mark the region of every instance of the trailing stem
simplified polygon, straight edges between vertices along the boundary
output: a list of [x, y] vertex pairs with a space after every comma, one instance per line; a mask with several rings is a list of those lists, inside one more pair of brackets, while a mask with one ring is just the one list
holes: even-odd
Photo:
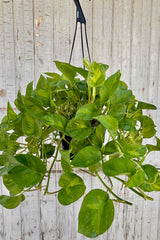
[[57, 148], [55, 155], [55, 156], [52, 163], [48, 172], [48, 178], [46, 188], [44, 194], [45, 196], [48, 192], [48, 191], [50, 179], [51, 172], [55, 162], [56, 162], [59, 150], [61, 142], [64, 138], [64, 133], [60, 140], [58, 145]]

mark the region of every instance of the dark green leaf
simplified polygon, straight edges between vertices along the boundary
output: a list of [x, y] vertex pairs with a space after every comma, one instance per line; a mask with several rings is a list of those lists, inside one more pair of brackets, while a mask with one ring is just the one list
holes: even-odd
[[157, 109], [155, 105], [143, 102], [139, 101], [138, 100], [138, 104], [137, 109], [147, 109], [156, 110]]
[[17, 207], [22, 201], [24, 201], [25, 198], [23, 194], [22, 194], [18, 196], [11, 196], [1, 195], [0, 198], [0, 204], [4, 207], [8, 209], [12, 209]]
[[58, 198], [59, 202], [63, 205], [68, 205], [76, 201], [84, 194], [86, 187], [84, 184], [83, 180], [77, 175], [73, 173], [69, 173], [71, 174], [64, 174], [60, 177], [59, 182], [59, 186], [63, 188], [58, 192]]
[[67, 135], [68, 135], [74, 138], [81, 139], [88, 137], [91, 133], [92, 132], [92, 128], [90, 122], [88, 121], [83, 120], [79, 119], [74, 119], [74, 118], [70, 120], [67, 125], [66, 130]]
[[27, 86], [26, 91], [26, 95], [24, 95], [30, 97], [32, 95], [33, 89], [33, 82], [30, 82]]
[[116, 90], [119, 84], [120, 79], [121, 75], [120, 71], [117, 72], [109, 77], [104, 83], [100, 90], [100, 96], [103, 102], [106, 102], [113, 94]]
[[148, 152], [155, 151], [160, 151], [160, 140], [157, 136], [156, 138], [157, 144], [155, 145], [150, 144], [146, 144], [148, 151]]
[[131, 90], [127, 90], [125, 89], [121, 86], [119, 86], [112, 96], [110, 100], [111, 105], [117, 104], [121, 104], [127, 102], [131, 99], [132, 95], [132, 91]]
[[119, 128], [126, 131], [131, 131], [135, 133], [137, 132], [136, 127], [136, 120], [135, 120], [131, 118], [126, 118], [122, 119], [119, 123]]
[[100, 123], [96, 128], [95, 131], [91, 137], [91, 140], [94, 145], [99, 148], [101, 148], [103, 144], [105, 135], [105, 130], [104, 125], [103, 127]]
[[6, 131], [2, 129], [0, 129], [0, 151], [6, 150], [8, 147], [8, 143], [9, 139], [8, 135]]
[[46, 158], [51, 158], [53, 155], [55, 150], [55, 146], [54, 146], [51, 144], [44, 144], [41, 150], [41, 157]]
[[88, 139], [81, 139], [73, 138], [71, 141], [70, 145], [71, 151], [73, 154], [77, 154], [81, 149], [87, 146], [90, 146], [91, 144]]
[[71, 65], [67, 63], [56, 61], [55, 62], [56, 66], [64, 75], [64, 76], [68, 82], [69, 81], [72, 85], [74, 83], [74, 79], [76, 75], [76, 72], [75, 67], [74, 67]]
[[127, 106], [125, 105], [113, 105], [109, 111], [108, 113], [109, 115], [114, 117], [115, 118], [119, 121], [123, 119], [126, 113]]
[[21, 187], [28, 187], [36, 185], [39, 182], [46, 171], [46, 168], [43, 162], [38, 158], [29, 154], [20, 154], [15, 157], [18, 162], [21, 163], [20, 165], [16, 166], [9, 171], [8, 173], [15, 183]]
[[109, 141], [103, 148], [103, 150], [102, 150], [105, 155], [108, 155], [113, 154], [119, 151], [118, 150], [116, 143], [113, 141]]
[[23, 113], [24, 112], [25, 112], [24, 100], [22, 99], [24, 98], [21, 94], [20, 90], [19, 89], [17, 96], [17, 98], [14, 102], [18, 110]]
[[117, 135], [118, 126], [118, 122], [117, 119], [111, 116], [107, 115], [101, 115], [94, 118], [96, 119], [108, 130], [112, 137], [116, 137]]
[[96, 147], [90, 146], [88, 146], [80, 150], [78, 154], [74, 157], [71, 163], [73, 166], [80, 167], [87, 167], [96, 163], [100, 161], [101, 157], [101, 153]]
[[112, 200], [108, 198], [110, 197], [108, 195], [105, 191], [98, 189], [94, 189], [89, 192], [85, 197], [82, 204], [79, 214], [79, 221], [78, 232], [81, 233], [87, 237], [92, 238], [94, 238], [104, 233], [111, 225], [113, 221], [114, 217], [114, 206]]
[[31, 117], [39, 118], [43, 116], [44, 116], [45, 112], [45, 111], [42, 106], [41, 102], [37, 99], [33, 97], [25, 97], [24, 100], [24, 104], [28, 115], [33, 116]]
[[106, 176], [110, 176], [123, 175], [132, 175], [134, 174], [136, 170], [135, 171], [135, 166], [134, 162], [129, 159], [125, 158], [114, 158], [112, 159], [111, 159], [103, 164], [103, 171]]

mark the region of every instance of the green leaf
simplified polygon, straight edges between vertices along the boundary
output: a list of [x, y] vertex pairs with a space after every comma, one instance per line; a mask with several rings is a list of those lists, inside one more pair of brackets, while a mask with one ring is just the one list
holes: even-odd
[[104, 191], [99, 189], [94, 189], [89, 192], [85, 197], [82, 204], [79, 214], [79, 221], [78, 232], [84, 235], [89, 238], [94, 238], [104, 233], [111, 225], [113, 221], [114, 217], [114, 207], [113, 203], [111, 199], [109, 199], [109, 195]]
[[23, 113], [24, 111], [25, 113], [24, 99], [23, 101], [24, 96], [22, 96], [20, 91], [19, 89], [17, 96], [17, 100], [16, 98], [14, 102], [18, 110]]
[[8, 147], [8, 143], [9, 139], [8, 135], [6, 131], [2, 129], [0, 129], [0, 137], [1, 135], [0, 140], [0, 151], [6, 150]]
[[70, 163], [70, 156], [71, 150], [62, 150], [60, 151], [61, 155], [61, 165], [64, 172], [68, 174], [69, 173], [73, 170], [72, 169]]
[[30, 136], [34, 136], [32, 135], [39, 137], [41, 136], [42, 132], [42, 125], [38, 119], [32, 118], [34, 117], [27, 115], [29, 114], [25, 114], [22, 120], [22, 130], [25, 135]]
[[38, 158], [32, 155], [28, 154], [20, 154], [15, 156], [16, 160], [21, 164], [12, 168], [8, 173], [15, 183], [21, 187], [30, 187], [35, 185], [39, 182], [46, 171], [46, 167], [42, 161]]
[[155, 145], [150, 144], [146, 144], [148, 151], [148, 152], [155, 151], [160, 151], [160, 140], [157, 136], [156, 138], [157, 144]]
[[136, 127], [136, 120], [135, 120], [131, 118], [126, 118], [122, 119], [119, 123], [119, 128], [126, 131], [131, 131], [135, 133], [137, 132]]
[[50, 126], [56, 128], [54, 129], [58, 130], [62, 132], [65, 132], [65, 130], [67, 123], [67, 119], [63, 116], [59, 114], [55, 114], [57, 113], [53, 114], [47, 114], [43, 115], [40, 119], [41, 120], [46, 124]]
[[24, 95], [30, 97], [32, 95], [33, 89], [33, 81], [31, 82], [27, 85], [26, 91], [26, 95]]
[[24, 201], [25, 198], [23, 194], [22, 194], [18, 196], [11, 196], [1, 195], [0, 198], [0, 204], [4, 207], [8, 209], [12, 209], [17, 207], [22, 201]]
[[110, 101], [111, 105], [120, 104], [127, 102], [131, 99], [132, 95], [132, 91], [130, 90], [125, 89], [121, 86], [119, 86], [110, 99]]
[[138, 104], [137, 109], [147, 109], [156, 110], [157, 108], [155, 105], [143, 102], [139, 101], [138, 100]]
[[143, 170], [142, 169], [138, 169], [134, 175], [130, 177], [130, 179], [126, 182], [125, 186], [128, 187], [135, 187], [139, 186], [144, 182], [145, 178], [145, 174]]
[[68, 135], [74, 138], [81, 139], [88, 137], [91, 133], [93, 128], [91, 127], [91, 123], [88, 121], [73, 118], [73, 119], [70, 120], [67, 125], [65, 130], [67, 134]]
[[91, 141], [96, 147], [101, 148], [103, 144], [105, 135], [105, 129], [103, 125], [99, 124], [96, 128], [94, 133], [93, 134], [91, 138]]
[[123, 175], [128, 175], [128, 176], [132, 175], [136, 172], [135, 167], [135, 166], [134, 162], [129, 159], [125, 158], [115, 158], [111, 159], [103, 164], [103, 171], [106, 176], [110, 176]]
[[88, 120], [92, 120], [93, 117], [97, 116], [99, 112], [95, 104], [84, 104], [83, 106], [79, 108], [76, 114], [75, 118], [78, 119]]
[[143, 165], [142, 167], [145, 173], [145, 180], [143, 184], [141, 185], [140, 186], [141, 189], [146, 192], [150, 192], [160, 190], [159, 173], [157, 169], [153, 166], [149, 164], [145, 164], [147, 165]]
[[92, 146], [88, 146], [80, 150], [78, 154], [74, 157], [71, 163], [73, 166], [78, 167], [87, 167], [96, 163], [100, 161], [101, 157], [101, 153], [96, 147]]
[[39, 99], [38, 100], [42, 103], [42, 105], [46, 107], [50, 106], [50, 92], [51, 90], [48, 82], [44, 76], [42, 75], [41, 75], [38, 81], [35, 92], [35, 97]]
[[127, 106], [125, 105], [113, 105], [110, 109], [108, 113], [108, 115], [109, 115], [115, 118], [119, 121], [123, 119], [126, 113]]
[[87, 59], [83, 59], [83, 63], [85, 67], [89, 70], [90, 70], [91, 66], [91, 64]]
[[24, 104], [28, 115], [33, 116], [31, 117], [39, 118], [46, 114], [46, 113], [42, 106], [41, 102], [37, 99], [33, 97], [25, 97], [24, 100]]
[[[61, 81], [61, 76], [57, 73], [55, 73], [45, 72], [45, 74], [54, 79], [54, 82], [58, 82]], [[53, 81], [53, 80], [52, 79], [52, 81]], [[51, 85], [51, 82], [50, 83]]]
[[103, 154], [108, 155], [113, 154], [119, 151], [118, 150], [116, 143], [112, 140], [113, 141], [110, 141], [104, 146], [102, 152], [103, 150]]
[[55, 151], [55, 146], [54, 146], [51, 144], [44, 144], [42, 148], [44, 149], [41, 149], [41, 159], [43, 154], [44, 159], [45, 158], [51, 158], [53, 155]]
[[63, 188], [58, 192], [58, 198], [59, 202], [63, 205], [68, 205], [76, 201], [84, 194], [86, 187], [82, 179], [77, 175], [73, 173], [69, 173], [71, 174], [64, 174], [60, 177], [59, 182], [59, 186]]
[[117, 135], [118, 126], [118, 122], [117, 119], [109, 115], [101, 115], [94, 118], [96, 119], [108, 130], [112, 137], [116, 137]]
[[11, 195], [16, 195], [22, 191], [23, 189], [23, 187], [21, 187], [15, 183], [9, 174], [7, 174], [3, 176], [3, 182], [5, 186], [9, 191]]
[[149, 117], [147, 116], [142, 116], [140, 119], [141, 124], [142, 132], [141, 132], [144, 138], [150, 138], [154, 136], [156, 132], [155, 127], [156, 127], [153, 120]]
[[104, 84], [105, 78], [105, 73], [109, 66], [104, 64], [100, 63], [93, 62], [90, 67], [87, 78], [87, 82], [88, 86], [93, 87], [99, 87]]
[[105, 102], [109, 100], [107, 99], [111, 99], [110, 98], [116, 90], [119, 84], [121, 75], [120, 71], [117, 72], [109, 77], [107, 79], [104, 83], [100, 90], [100, 96], [103, 102]]
[[55, 62], [56, 66], [64, 75], [64, 76], [68, 82], [69, 81], [72, 85], [74, 83], [74, 79], [76, 75], [76, 72], [75, 67], [74, 67], [71, 65], [67, 63], [56, 61]]
[[10, 120], [15, 120], [17, 117], [17, 115], [14, 111], [9, 102], [8, 101], [7, 110], [7, 116], [8, 116]]
[[116, 140], [118, 141], [121, 147], [122, 152], [123, 152], [125, 157], [130, 158], [134, 158], [143, 157], [145, 155], [146, 151], [147, 150], [145, 145], [143, 145], [136, 143], [128, 143], [127, 141], [120, 139]]
[[90, 146], [91, 144], [88, 139], [82, 139], [72, 138], [71, 142], [70, 143], [70, 147], [72, 154], [76, 154], [82, 149], [87, 146]]

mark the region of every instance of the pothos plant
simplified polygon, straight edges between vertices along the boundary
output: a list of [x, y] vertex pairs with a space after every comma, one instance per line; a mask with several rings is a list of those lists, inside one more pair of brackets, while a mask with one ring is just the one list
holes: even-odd
[[[132, 205], [132, 203], [123, 199], [115, 193], [114, 188], [115, 181], [120, 181], [124, 187], [128, 188], [139, 196], [145, 199], [154, 200], [145, 193], [147, 192], [160, 191], [160, 177], [159, 172], [154, 165], [144, 163], [147, 156], [151, 151], [160, 151], [160, 140], [156, 135], [155, 125], [152, 119], [143, 112], [144, 109], [156, 110], [154, 105], [138, 101], [124, 82], [120, 80], [121, 75], [120, 71], [106, 78], [107, 65], [100, 63], [84, 60], [85, 69], [73, 66], [69, 64], [56, 61], [55, 63], [58, 69], [62, 74], [54, 73], [46, 73], [40, 77], [35, 89], [33, 89], [33, 82], [29, 83], [26, 89], [26, 94], [24, 95], [19, 91], [15, 101], [15, 105], [18, 111], [15, 112], [8, 102], [7, 114], [2, 120], [0, 126], [0, 167], [0, 174], [3, 180], [3, 183], [8, 190], [9, 194], [0, 196], [0, 204], [9, 209], [17, 207], [25, 198], [24, 193], [40, 189], [45, 194], [52, 194], [49, 190], [50, 177], [55, 163], [60, 160], [63, 173], [59, 180], [58, 200], [63, 205], [68, 205], [76, 201], [83, 196], [86, 190], [85, 184], [79, 173], [89, 174], [103, 184], [104, 189], [93, 189], [87, 193], [83, 199], [79, 214], [78, 231], [87, 237], [92, 238], [104, 233], [112, 224], [114, 217], [114, 202]], [[143, 139], [156, 138], [156, 145], [145, 144]]]

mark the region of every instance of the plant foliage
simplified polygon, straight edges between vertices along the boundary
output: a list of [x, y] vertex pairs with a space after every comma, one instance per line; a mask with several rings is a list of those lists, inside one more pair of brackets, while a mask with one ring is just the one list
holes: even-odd
[[[114, 191], [114, 181], [119, 181], [123, 183], [123, 186], [128, 188], [136, 194], [143, 198], [153, 200], [145, 192], [160, 191], [160, 175], [156, 167], [149, 164], [143, 163], [150, 152], [160, 150], [160, 140], [156, 135], [156, 127], [153, 120], [149, 116], [145, 115], [143, 110], [148, 109], [153, 110], [157, 109], [154, 105], [138, 101], [124, 82], [120, 80], [121, 76], [120, 70], [106, 78], [107, 65], [100, 63], [84, 60], [85, 69], [76, 67], [66, 63], [56, 61], [56, 66], [62, 74], [52, 73], [46, 73], [40, 77], [34, 90], [32, 82], [28, 84], [25, 96], [19, 91], [15, 100], [15, 105], [18, 111], [16, 113], [8, 102], [7, 114], [2, 120], [0, 126], [0, 167], [0, 175], [3, 179], [3, 183], [8, 190], [9, 194], [0, 196], [0, 203], [3, 207], [11, 209], [17, 207], [25, 198], [25, 192], [36, 190], [40, 190], [47, 194], [52, 194], [49, 190], [50, 179], [54, 165], [57, 160], [59, 151], [61, 156], [61, 164], [63, 172], [59, 180], [59, 184], [58, 199], [61, 204], [68, 205], [76, 201], [84, 195], [86, 188], [84, 181], [79, 175], [80, 171], [91, 175], [103, 184], [105, 189], [93, 189], [87, 193], [83, 200], [79, 215], [79, 220], [78, 231], [87, 237], [92, 238], [104, 233], [112, 224], [114, 217], [114, 202], [122, 203], [131, 205], [132, 203], [120, 198]], [[157, 145], [147, 144], [144, 143], [144, 139], [149, 139], [154, 137]], [[68, 149], [62, 148], [62, 143], [65, 143]]]

